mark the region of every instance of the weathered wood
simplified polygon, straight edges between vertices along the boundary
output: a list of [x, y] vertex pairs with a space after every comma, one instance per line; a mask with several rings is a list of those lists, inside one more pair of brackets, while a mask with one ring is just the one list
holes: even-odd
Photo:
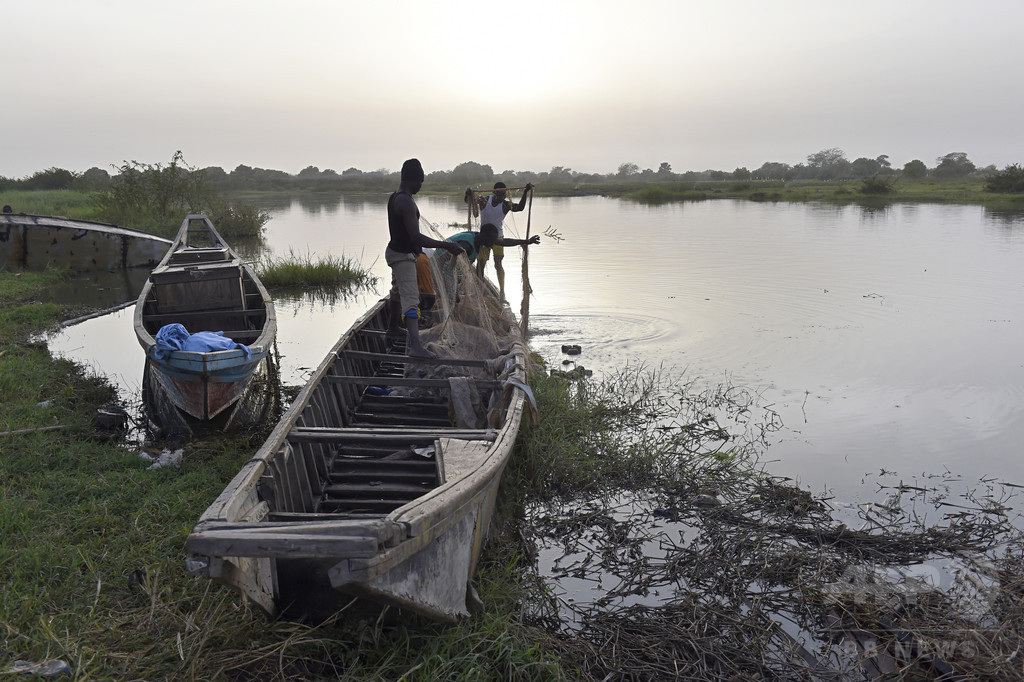
[[184, 311], [172, 313], [155, 313], [146, 315], [146, 320], [152, 322], [162, 322], [187, 320], [205, 317], [261, 317], [265, 314], [265, 310], [261, 308], [248, 310], [235, 308], [225, 308], [221, 309], [213, 309], [197, 311]]
[[426, 429], [365, 428], [355, 427], [342, 429], [326, 427], [295, 427], [286, 436], [287, 440], [292, 442], [313, 441], [348, 442], [378, 442], [382, 441], [395, 442], [418, 442], [425, 439], [429, 441], [439, 437], [443, 437], [472, 440], [482, 440], [493, 441], [498, 433], [493, 429], [467, 429], [452, 427], [448, 428]]
[[333, 537], [317, 534], [281, 534], [268, 532], [237, 533], [230, 531], [207, 530], [189, 537], [189, 548], [193, 553], [232, 557], [274, 557], [303, 558], [334, 557], [340, 555], [371, 557], [377, 553], [379, 544], [376, 538], [351, 536]]
[[67, 427], [60, 425], [54, 425], [52, 426], [11, 430], [0, 432], [0, 437], [6, 436], [27, 434], [37, 432], [44, 432], [61, 430]]
[[[136, 303], [133, 319], [134, 330], [143, 349], [154, 386], [158, 386], [166, 398], [167, 410], [156, 415], [165, 426], [179, 424], [181, 415], [169, 414], [177, 410], [199, 420], [210, 420], [237, 403], [252, 378], [266, 362], [277, 332], [276, 311], [270, 296], [251, 267], [229, 249], [206, 215], [190, 214], [185, 217], [173, 243], [145, 283]], [[157, 355], [156, 338], [160, 329], [171, 323], [181, 323], [191, 334], [200, 331], [224, 331], [226, 336], [246, 345], [244, 350], [201, 352], [174, 350]], [[229, 259], [221, 263], [174, 263], [175, 255], [194, 246], [197, 240], [219, 245]], [[256, 307], [247, 308], [249, 301]]]
[[384, 362], [391, 362], [407, 364], [419, 364], [441, 366], [454, 366], [477, 367], [481, 368], [486, 366], [486, 361], [475, 359], [461, 359], [442, 357], [418, 357], [403, 355], [347, 350], [343, 354], [350, 358]]
[[[440, 388], [449, 388], [449, 380], [443, 379], [367, 376], [331, 376], [324, 379], [330, 382], [377, 386], [394, 386]], [[477, 387], [490, 390], [497, 390], [502, 388], [503, 384], [499, 381], [471, 378]]]
[[[229, 557], [228, 551], [269, 560], [276, 570], [275, 598], [281, 596], [329, 585], [347, 594], [370, 595], [404, 609], [447, 620], [465, 615], [467, 584], [474, 572], [494, 506], [500, 475], [509, 458], [523, 411], [523, 392], [505, 388], [504, 379], [525, 380], [525, 346], [519, 343], [514, 323], [508, 324], [517, 359], [501, 380], [475, 380], [478, 385], [502, 390], [506, 407], [501, 429], [462, 429], [449, 425], [446, 400], [369, 395], [363, 387], [386, 385], [448, 387], [448, 380], [403, 377], [405, 365], [417, 360], [383, 352], [404, 347], [401, 343], [389, 344], [385, 333], [391, 316], [386, 300], [381, 300], [341, 337], [315, 371], [269, 438], [201, 518], [186, 544], [192, 556]], [[261, 522], [226, 527], [262, 505], [268, 510]], [[431, 459], [421, 458], [408, 450], [430, 445]], [[245, 591], [250, 577], [236, 576], [236, 585]], [[361, 424], [362, 419], [401, 423], [386, 425]], [[377, 522], [394, 531], [379, 531]]]

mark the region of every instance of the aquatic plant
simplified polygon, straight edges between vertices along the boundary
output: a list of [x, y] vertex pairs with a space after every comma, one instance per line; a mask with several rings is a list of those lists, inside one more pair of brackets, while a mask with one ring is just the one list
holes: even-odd
[[523, 571], [543, 565], [542, 585], [525, 607], [524, 623], [546, 629], [563, 665], [578, 669], [583, 679], [822, 679], [882, 669], [902, 678], [932, 674], [973, 679], [1022, 679], [1008, 668], [1023, 644], [1024, 535], [1010, 505], [1018, 487], [989, 479], [955, 493], [961, 482], [954, 475], [933, 476], [913, 485], [899, 478], [879, 487], [886, 499], [860, 507], [856, 527], [847, 527], [825, 495], [815, 495], [761, 469], [756, 454], [763, 435], [775, 432], [774, 415], [729, 386], [700, 392], [695, 385], [636, 369], [595, 383], [538, 377], [534, 383], [543, 422], [527, 430], [503, 484], [524, 521], [510, 523], [504, 537], [519, 537]]
[[316, 259], [311, 254], [299, 255], [290, 250], [288, 255], [283, 257], [263, 256], [256, 264], [260, 279], [269, 288], [304, 288], [346, 290], [373, 285], [377, 280], [353, 258], [330, 255]]

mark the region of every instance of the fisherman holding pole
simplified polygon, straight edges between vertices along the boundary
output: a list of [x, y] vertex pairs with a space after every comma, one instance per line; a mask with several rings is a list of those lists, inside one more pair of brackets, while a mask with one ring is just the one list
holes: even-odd
[[518, 204], [514, 204], [506, 198], [507, 190], [505, 183], [495, 182], [491, 196], [484, 196], [476, 197], [472, 189], [467, 189], [463, 199], [468, 204], [475, 198], [479, 206], [480, 218], [481, 225], [490, 224], [497, 226], [499, 242], [490, 247], [484, 246], [480, 251], [477, 257], [477, 273], [483, 277], [486, 264], [492, 250], [494, 255], [494, 264], [498, 281], [501, 300], [505, 302], [505, 272], [503, 266], [504, 251], [500, 241], [504, 236], [503, 225], [504, 217], [510, 212], [519, 212], [525, 210], [528, 196], [533, 188], [533, 183], [527, 183]]

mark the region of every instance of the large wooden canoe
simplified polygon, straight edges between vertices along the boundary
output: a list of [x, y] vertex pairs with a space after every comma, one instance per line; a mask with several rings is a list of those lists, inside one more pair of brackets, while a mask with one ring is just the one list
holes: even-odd
[[[146, 388], [155, 395], [154, 403], [169, 403], [195, 419], [210, 420], [236, 402], [257, 370], [265, 363], [275, 338], [277, 329], [275, 308], [268, 293], [250, 266], [228, 246], [205, 215], [191, 214], [185, 218], [171, 248], [150, 275], [137, 302], [134, 315], [134, 327], [139, 342], [146, 354]], [[180, 323], [191, 336], [201, 332], [217, 332], [243, 346], [224, 350], [172, 350], [157, 344], [161, 328]]]
[[84, 272], [127, 269], [144, 267], [151, 268], [163, 258], [172, 242], [166, 239], [131, 229], [108, 224], [60, 217], [27, 214], [1, 213], [0, 218], [0, 266], [35, 270], [52, 266]]
[[[490, 359], [417, 359], [402, 355], [404, 344], [388, 346], [385, 332], [391, 311], [385, 298], [375, 305], [336, 343], [262, 447], [206, 511], [187, 540], [189, 570], [233, 586], [273, 614], [282, 609], [336, 609], [356, 596], [445, 621], [467, 616], [467, 594], [488, 528], [501, 475], [511, 454], [524, 410], [527, 352], [510, 312]], [[450, 398], [463, 389], [475, 390], [491, 408], [484, 422], [453, 421]], [[427, 369], [440, 370], [449, 378], [422, 378]], [[463, 351], [468, 332], [462, 327]]]

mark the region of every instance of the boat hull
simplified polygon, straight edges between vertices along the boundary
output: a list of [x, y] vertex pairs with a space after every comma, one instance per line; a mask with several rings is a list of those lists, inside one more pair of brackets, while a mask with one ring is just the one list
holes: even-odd
[[[502, 474], [510, 458], [526, 404], [524, 391], [526, 352], [514, 326], [508, 330], [513, 350], [504, 357], [500, 377], [466, 379], [487, 392], [496, 407], [497, 423], [483, 427], [461, 425], [430, 416], [435, 408], [448, 414], [448, 404], [432, 405], [423, 394], [378, 397], [385, 386], [433, 386], [430, 379], [410, 378], [409, 366], [424, 362], [401, 356], [390, 363], [385, 341], [389, 309], [386, 298], [373, 307], [336, 344], [261, 448], [203, 514], [187, 541], [189, 570], [235, 587], [272, 614], [282, 610], [333, 611], [355, 597], [445, 621], [455, 621], [468, 615], [467, 596], [488, 531]], [[378, 405], [396, 399], [393, 413]]]
[[224, 351], [225, 358], [212, 353], [178, 353], [166, 360], [148, 359], [152, 380], [156, 382], [156, 388], [164, 392], [177, 407], [189, 415], [200, 420], [210, 420], [235, 403], [242, 394], [251, 378], [266, 358], [266, 352], [254, 353], [248, 357], [242, 351]]
[[[191, 418], [203, 421], [212, 420], [237, 402], [258, 370], [264, 366], [276, 335], [276, 313], [269, 295], [252, 269], [229, 248], [205, 215], [188, 215], [184, 220], [174, 243], [147, 279], [136, 305], [134, 320], [135, 333], [146, 356], [147, 387], [152, 409], [165, 429], [181, 430], [182, 418], [169, 414], [171, 406]], [[232, 348], [195, 351], [158, 343], [160, 331], [169, 325], [182, 325], [187, 336], [202, 332], [217, 332], [235, 342]], [[178, 337], [168, 336], [168, 344]]]
[[0, 262], [10, 268], [37, 270], [49, 267], [61, 267], [83, 272], [96, 271], [112, 271], [145, 267], [151, 268], [163, 258], [172, 242], [154, 235], [112, 225], [57, 217], [22, 214], [0, 214]]

